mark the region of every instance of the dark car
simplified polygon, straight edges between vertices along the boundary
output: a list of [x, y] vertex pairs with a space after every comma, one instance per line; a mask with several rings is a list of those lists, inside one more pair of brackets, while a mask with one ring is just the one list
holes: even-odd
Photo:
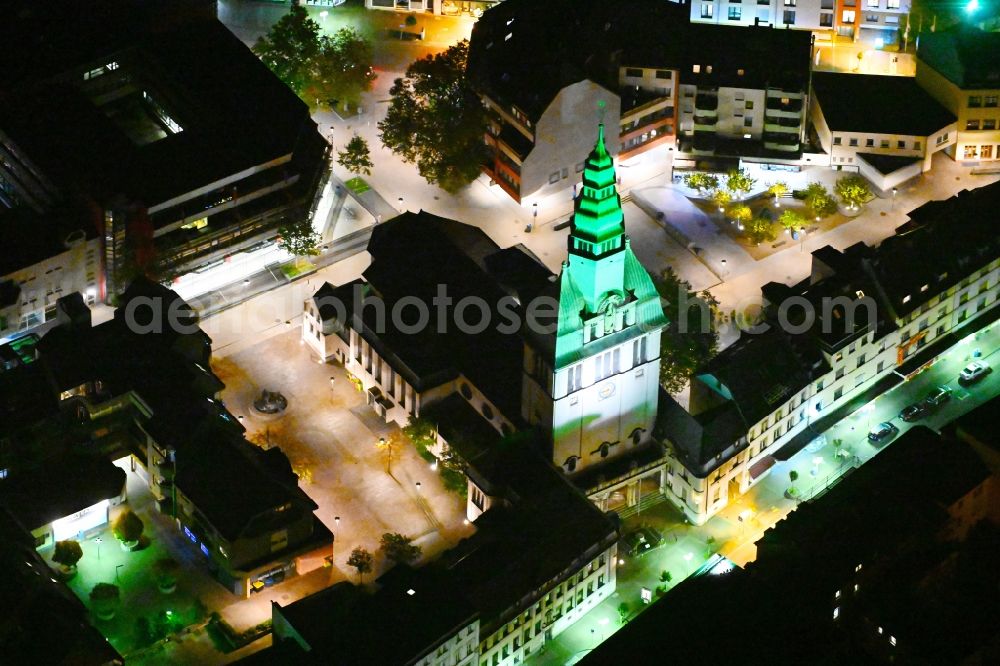
[[626, 555], [632, 556], [639, 555], [659, 545], [662, 541], [662, 536], [655, 529], [644, 527], [632, 531], [627, 534], [621, 539], [620, 546], [620, 551]]
[[950, 399], [951, 389], [946, 386], [939, 386], [934, 389], [922, 400], [925, 407], [930, 408], [937, 407]]
[[892, 438], [898, 432], [898, 428], [890, 422], [881, 422], [871, 429], [867, 436], [870, 442], [877, 443], [882, 442]]
[[927, 408], [923, 402], [919, 402], [906, 406], [900, 413], [900, 417], [903, 421], [910, 422], [918, 420], [925, 415]]

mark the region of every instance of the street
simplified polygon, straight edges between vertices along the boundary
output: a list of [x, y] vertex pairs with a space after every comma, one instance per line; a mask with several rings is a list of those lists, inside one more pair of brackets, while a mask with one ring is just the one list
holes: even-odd
[[[803, 501], [822, 501], [822, 494], [848, 471], [872, 459], [915, 424], [937, 429], [1000, 394], [1000, 372], [995, 370], [973, 385], [962, 387], [957, 380], [960, 370], [974, 357], [975, 351], [995, 369], [1000, 363], [1000, 325], [995, 324], [960, 341], [925, 369], [839, 421], [816, 440], [788, 460], [776, 464], [765, 479], [702, 526], [690, 526], [667, 500], [624, 520], [623, 533], [644, 525], [653, 527], [666, 537], [659, 547], [640, 556], [620, 558], [617, 593], [597, 606], [525, 663], [552, 666], [574, 663], [620, 627], [618, 605], [627, 603], [631, 614], [642, 607], [640, 593], [643, 588], [653, 591], [660, 585], [670, 588], [705, 565], [716, 552], [742, 567], [756, 558], [756, 543], [764, 531], [784, 518]], [[924, 418], [908, 424], [898, 416], [903, 408], [922, 399], [938, 385], [952, 388], [951, 399]], [[872, 444], [866, 436], [872, 426], [886, 420], [898, 427], [900, 432], [886, 443]], [[789, 499], [785, 493], [792, 484], [789, 474], [794, 469], [798, 474], [798, 499]], [[665, 571], [671, 574], [670, 583], [662, 582], [661, 575]]]

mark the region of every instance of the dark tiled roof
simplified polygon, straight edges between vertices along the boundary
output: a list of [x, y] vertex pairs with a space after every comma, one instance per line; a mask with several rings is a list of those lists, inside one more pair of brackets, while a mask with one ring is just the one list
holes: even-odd
[[286, 457], [278, 448], [262, 450], [228, 432], [213, 428], [205, 428], [194, 434], [191, 442], [177, 457], [176, 485], [198, 508], [209, 521], [230, 542], [252, 531], [255, 520], [273, 509], [291, 503], [292, 508], [284, 512], [289, 521], [299, 518], [302, 511], [312, 511], [317, 507], [297, 486], [297, 480]]
[[912, 157], [871, 153], [857, 153], [858, 157], [862, 159], [873, 167], [883, 175], [888, 175], [922, 160], [920, 157]]
[[[621, 0], [611, 3], [596, 0], [507, 0], [486, 12], [474, 27], [470, 48], [469, 73], [479, 87], [501, 103], [515, 105], [536, 121], [563, 87], [587, 78], [613, 91], [618, 90], [618, 68], [622, 66], [657, 67], [680, 70], [682, 81], [708, 86], [770, 87], [804, 90], [808, 83], [811, 43], [808, 31], [783, 30], [690, 23], [686, 4], [651, 0]], [[694, 74], [693, 65], [701, 65], [701, 73]]]
[[889, 304], [897, 316], [908, 314], [944, 290], [958, 283], [974, 271], [1000, 256], [1000, 236], [997, 232], [995, 215], [1000, 206], [1000, 182], [971, 190], [965, 190], [947, 200], [930, 202], [909, 212], [910, 221], [878, 246], [871, 264], [873, 273], [889, 299]]
[[[500, 249], [480, 228], [422, 212], [406, 213], [375, 228], [369, 246], [372, 262], [363, 275], [377, 294], [385, 301], [387, 313], [391, 313], [393, 305], [402, 298], [415, 298], [430, 307], [430, 323], [415, 333], [394, 326], [388, 315], [384, 332], [378, 332], [374, 308], [365, 308], [366, 337], [376, 341], [385, 352], [395, 355], [415, 376], [417, 387], [437, 385], [426, 379], [432, 376], [439, 383], [461, 374], [465, 375], [509, 418], [516, 419], [520, 412], [520, 377], [523, 348], [518, 332], [504, 333], [496, 329], [506, 321], [499, 306], [517, 295], [537, 292], [536, 281], [546, 285], [549, 273], [534, 257], [517, 248]], [[482, 300], [490, 309], [490, 323], [483, 332], [462, 331], [455, 323], [455, 304], [467, 296]], [[435, 303], [439, 286], [445, 286], [452, 302], [444, 328], [440, 328]], [[468, 308], [463, 315], [473, 325], [479, 321], [480, 308]], [[415, 314], [408, 312], [407, 324], [415, 320]]]
[[8, 507], [21, 523], [33, 530], [60, 518], [74, 514], [103, 500], [119, 496], [125, 490], [126, 472], [105, 458], [88, 458], [73, 456], [67, 456], [31, 471], [13, 474], [10, 478], [0, 483], [0, 502]]
[[814, 72], [812, 76], [813, 91], [828, 126], [834, 132], [866, 132], [876, 134], [927, 136], [956, 121], [956, 117], [920, 87], [913, 77], [822, 72]]
[[617, 538], [616, 525], [572, 485], [562, 472], [539, 454], [542, 442], [537, 433], [525, 432], [507, 438], [493, 449], [489, 458], [480, 461], [479, 470], [496, 487], [505, 489], [504, 495], [511, 501], [509, 506], [500, 505], [490, 509], [475, 521], [477, 532], [447, 552], [433, 566], [445, 567], [454, 577], [469, 603], [478, 610], [482, 624], [481, 634], [485, 635], [508, 618], [508, 614], [525, 598], [545, 588], [574, 562], [581, 564], [584, 557], [594, 557]]
[[960, 88], [967, 89], [1000, 89], [1000, 32], [986, 32], [960, 22], [958, 26], [939, 32], [924, 32], [920, 37], [917, 55], [919, 60], [933, 68]]
[[349, 583], [340, 583], [280, 609], [281, 614], [310, 647], [308, 663], [334, 663], [345, 666], [366, 666], [373, 664], [392, 666], [411, 663], [411, 659], [435, 648], [437, 641], [474, 621], [476, 612], [464, 599], [447, 572], [430, 567], [416, 571], [405, 565], [398, 565], [378, 579], [378, 590], [370, 594]]
[[4, 610], [4, 630], [0, 636], [0, 661], [10, 664], [61, 664], [77, 666], [105, 666], [124, 663], [122, 657], [89, 621], [90, 612], [65, 585], [54, 580], [51, 567], [35, 549], [34, 539], [25, 526], [7, 511], [0, 509], [0, 567], [5, 573], [0, 579], [0, 605]]

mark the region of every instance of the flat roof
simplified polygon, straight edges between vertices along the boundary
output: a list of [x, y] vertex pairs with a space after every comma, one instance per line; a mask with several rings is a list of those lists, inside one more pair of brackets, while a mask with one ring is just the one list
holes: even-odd
[[823, 72], [813, 72], [812, 85], [816, 100], [831, 131], [914, 136], [926, 137], [955, 122], [957, 118], [920, 87], [914, 77]]

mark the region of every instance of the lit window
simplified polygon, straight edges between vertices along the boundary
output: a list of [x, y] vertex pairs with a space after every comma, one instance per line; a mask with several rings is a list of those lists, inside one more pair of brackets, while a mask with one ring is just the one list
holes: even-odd
[[920, 289], [921, 292], [925, 292], [929, 289], [929, 285], [925, 284]]
[[840, 608], [836, 607], [833, 612], [833, 619], [836, 620], [839, 618], [840, 612]]
[[692, 66], [692, 69], [693, 73], [700, 73], [701, 69], [701, 65], [696, 64]]
[[856, 567], [855, 570], [856, 573], [860, 571], [862, 568], [862, 564], [859, 563]]
[[903, 296], [902, 303], [907, 303], [911, 300], [911, 296], [909, 295]]
[[889, 640], [890, 644], [890, 645], [895, 646], [897, 643], [896, 639], [894, 636], [890, 636]]
[[416, 593], [414, 589], [411, 588], [406, 591], [407, 595], [412, 596]]

